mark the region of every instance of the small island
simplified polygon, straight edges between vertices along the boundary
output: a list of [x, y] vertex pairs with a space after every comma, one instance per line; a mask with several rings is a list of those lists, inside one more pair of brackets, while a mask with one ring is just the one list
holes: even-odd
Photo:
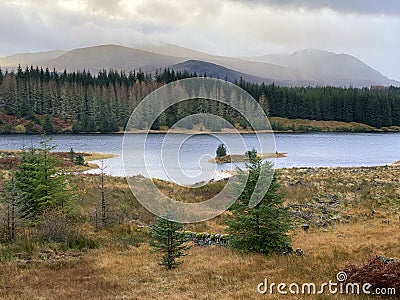
[[270, 153], [257, 153], [257, 150], [253, 148], [252, 150], [247, 151], [243, 154], [230, 154], [232, 155], [227, 154], [226, 148], [224, 144], [220, 144], [216, 151], [216, 157], [208, 161], [211, 163], [215, 163], [220, 164], [229, 163], [248, 162], [255, 158], [262, 160], [270, 158], [282, 158], [287, 157], [288, 153], [282, 152], [278, 152], [278, 151]]
[[[227, 155], [219, 157], [209, 160], [209, 162], [218, 164], [229, 163], [246, 162], [250, 161], [249, 157], [245, 154], [233, 154], [231, 155]], [[258, 153], [256, 157], [262, 160], [262, 159], [275, 158], [282, 158], [287, 157], [287, 153], [279, 152], [275, 152], [277, 153]]]

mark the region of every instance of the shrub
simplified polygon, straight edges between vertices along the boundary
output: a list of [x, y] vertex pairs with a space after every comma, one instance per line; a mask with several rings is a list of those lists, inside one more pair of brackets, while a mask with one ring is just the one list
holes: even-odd
[[85, 165], [86, 165], [84, 158], [82, 154], [78, 154], [75, 159], [75, 163], [78, 165], [84, 166]]
[[62, 212], [56, 211], [51, 211], [44, 214], [42, 221], [37, 225], [37, 235], [39, 240], [48, 242], [52, 242], [65, 243], [73, 231], [73, 229], [69, 221]]
[[372, 286], [371, 290], [378, 288], [394, 288], [396, 292], [400, 291], [400, 261], [398, 260], [382, 257], [384, 256], [378, 256], [371, 259], [361, 266], [351, 265], [344, 269], [344, 271], [347, 275], [346, 283], [360, 283], [358, 284], [370, 283]]
[[80, 250], [87, 249], [91, 249], [98, 248], [99, 244], [96, 240], [89, 237], [81, 233], [72, 232], [68, 237], [65, 245], [70, 249], [76, 249]]
[[24, 125], [22, 124], [18, 124], [20, 125], [16, 125], [14, 129], [14, 132], [17, 133], [26, 133], [26, 129]]

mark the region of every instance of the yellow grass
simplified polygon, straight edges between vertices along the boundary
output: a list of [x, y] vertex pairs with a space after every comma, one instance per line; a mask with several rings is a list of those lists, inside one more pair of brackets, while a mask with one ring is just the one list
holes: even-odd
[[112, 158], [117, 156], [116, 155], [107, 153], [89, 152], [85, 152], [89, 155], [84, 155], [85, 161], [88, 161], [99, 160]]
[[[334, 226], [327, 232], [319, 230], [307, 234], [297, 231], [293, 238], [293, 245], [304, 250], [306, 256], [279, 256], [267, 257], [256, 254], [241, 254], [222, 247], [192, 247], [179, 267], [170, 271], [161, 268], [158, 264], [158, 255], [151, 252], [147, 244], [123, 250], [111, 247], [91, 251], [81, 259], [54, 263], [40, 263], [32, 265], [3, 264], [0, 273], [0, 299], [266, 299], [283, 299], [281, 295], [259, 295], [256, 289], [258, 284], [267, 277], [270, 283], [313, 282], [320, 284], [329, 280], [335, 280], [336, 273], [351, 263], [359, 264], [374, 255], [399, 256], [400, 250], [399, 224], [393, 220], [390, 224], [383, 224], [378, 220], [371, 220], [367, 222]], [[289, 299], [298, 299], [298, 297], [284, 296]], [[342, 299], [339, 294], [333, 299]], [[304, 298], [315, 299], [312, 295]]]

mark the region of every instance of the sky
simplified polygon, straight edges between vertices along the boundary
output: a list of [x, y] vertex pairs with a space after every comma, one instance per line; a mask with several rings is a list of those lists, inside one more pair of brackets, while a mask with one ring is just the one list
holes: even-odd
[[102, 44], [116, 44], [132, 46], [149, 43], [168, 43], [214, 54], [232, 56], [253, 56], [274, 53], [283, 53], [288, 54], [300, 49], [319, 49], [353, 55], [390, 78], [400, 80], [400, 0], [394, 0], [201, 0], [110, 0], [0, 0], [0, 57], [13, 54], [61, 49], [65, 50]]

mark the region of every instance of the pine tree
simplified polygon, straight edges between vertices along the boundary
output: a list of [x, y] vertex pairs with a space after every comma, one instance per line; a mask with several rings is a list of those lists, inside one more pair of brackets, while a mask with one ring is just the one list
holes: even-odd
[[49, 209], [63, 207], [68, 196], [66, 185], [65, 176], [58, 171], [58, 165], [55, 159], [51, 157], [50, 152], [54, 147], [49, 146], [47, 140], [43, 139], [40, 144], [40, 148], [31, 147], [27, 149], [23, 149], [20, 155], [20, 163], [15, 176], [19, 196], [17, 205], [22, 218], [34, 222], [39, 220], [44, 212]]
[[44, 120], [43, 127], [43, 133], [48, 134], [54, 133], [53, 125], [51, 121], [51, 119], [49, 115], [46, 115]]
[[259, 98], [259, 103], [261, 107], [264, 111], [267, 116], [269, 115], [269, 106], [265, 93], [263, 92]]
[[[228, 210], [232, 213], [228, 218], [227, 223], [230, 236], [230, 244], [232, 248], [246, 252], [253, 252], [266, 254], [283, 251], [290, 247], [290, 237], [286, 234], [290, 227], [290, 218], [287, 208], [283, 206], [284, 197], [279, 190], [279, 184], [276, 176], [274, 173], [269, 189], [260, 202], [253, 208], [249, 208], [249, 201], [252, 195], [255, 191], [256, 184], [260, 175], [262, 168], [272, 176], [272, 164], [268, 162], [263, 162], [256, 158], [251, 161], [247, 166], [248, 170], [243, 170], [239, 169], [237, 175], [240, 183], [246, 182], [245, 187], [240, 196], [236, 201]], [[248, 171], [248, 178], [246, 183], [247, 173]]]
[[70, 147], [69, 156], [71, 162], [74, 162], [75, 160], [75, 152], [72, 147]]
[[224, 156], [226, 156], [227, 155], [226, 148], [224, 144], [220, 144], [217, 149], [216, 152], [216, 157], [218, 158]]
[[183, 244], [187, 241], [187, 240], [181, 232], [183, 226], [179, 223], [171, 221], [161, 217], [157, 217], [155, 221], [150, 227], [150, 234], [151, 238], [148, 243], [153, 247], [154, 250], [164, 253], [161, 260], [160, 264], [164, 266], [168, 269], [171, 269], [176, 266], [180, 264], [176, 259], [186, 255], [185, 252], [190, 247]]
[[247, 158], [248, 158], [250, 162], [252, 162], [256, 161], [258, 156], [257, 155], [257, 150], [254, 148], [253, 148], [250, 150], [245, 152], [245, 156], [247, 156]]

